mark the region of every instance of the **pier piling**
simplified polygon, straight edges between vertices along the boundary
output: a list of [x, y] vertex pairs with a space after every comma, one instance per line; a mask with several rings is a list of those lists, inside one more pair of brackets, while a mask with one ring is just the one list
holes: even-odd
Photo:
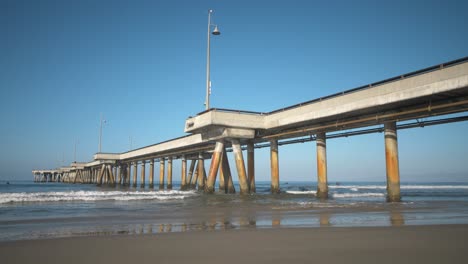
[[138, 173], [137, 164], [138, 162], [136, 161], [134, 162], [133, 163], [133, 180], [132, 187], [137, 187], [137, 181]]
[[164, 158], [160, 158], [160, 168], [159, 185], [159, 190], [164, 190], [164, 185], [165, 169], [165, 160]]
[[204, 162], [203, 153], [199, 153], [198, 166], [198, 190], [204, 190], [205, 183], [204, 174], [205, 169], [204, 168]]
[[236, 166], [238, 174], [239, 183], [240, 189], [240, 193], [243, 194], [247, 194], [250, 192], [249, 189], [249, 185], [247, 177], [246, 172], [242, 151], [239, 140], [237, 139], [233, 139], [231, 140], [232, 144], [232, 147], [235, 158]]
[[401, 201], [400, 188], [400, 176], [399, 171], [398, 150], [397, 135], [396, 122], [386, 122], [384, 125], [385, 151], [386, 161], [386, 167], [387, 189], [387, 202], [397, 202]]
[[168, 158], [167, 179], [167, 190], [172, 190], [172, 170], [173, 168], [172, 164], [173, 158], [171, 157]]
[[149, 172], [149, 188], [154, 188], [154, 159], [150, 159], [149, 165], [150, 163]]
[[185, 191], [187, 183], [186, 181], [187, 167], [186, 157], [184, 156], [182, 156], [181, 173], [181, 184], [180, 189]]
[[278, 149], [278, 141], [276, 140], [271, 140], [270, 143], [270, 153], [271, 173], [271, 193], [278, 193], [280, 192], [279, 179], [279, 170]]
[[214, 151], [212, 155], [211, 163], [205, 191], [207, 193], [214, 193], [215, 189], [214, 187], [219, 168], [221, 158], [223, 153], [224, 147], [224, 141], [217, 141], [216, 144]]
[[255, 179], [255, 173], [254, 154], [254, 144], [251, 140], [247, 145], [247, 172], [250, 189], [251, 194], [256, 192]]
[[323, 131], [316, 134], [316, 140], [317, 162], [317, 198], [328, 198], [327, 170], [326, 149], [326, 135]]
[[142, 160], [141, 164], [141, 168], [140, 183], [140, 188], [144, 188], [145, 186], [145, 162], [147, 161], [143, 160]]

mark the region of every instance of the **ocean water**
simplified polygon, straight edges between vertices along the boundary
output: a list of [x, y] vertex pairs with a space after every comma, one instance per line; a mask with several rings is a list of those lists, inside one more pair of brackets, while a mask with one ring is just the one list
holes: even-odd
[[99, 187], [87, 184], [41, 183], [19, 182], [0, 183], [0, 241], [79, 236], [126, 234], [134, 235], [167, 232], [207, 231], [214, 230], [260, 228], [351, 226], [392, 226], [438, 224], [468, 224], [468, 183], [401, 183], [402, 203], [386, 203], [386, 187], [384, 182], [351, 182], [329, 183], [329, 200], [320, 200], [315, 196], [316, 184], [309, 182], [281, 182], [281, 194], [271, 195], [269, 182], [256, 182], [257, 193], [252, 195], [220, 194], [207, 195], [194, 190], [180, 191], [177, 182], [171, 191], [160, 191], [156, 189], [123, 187]]

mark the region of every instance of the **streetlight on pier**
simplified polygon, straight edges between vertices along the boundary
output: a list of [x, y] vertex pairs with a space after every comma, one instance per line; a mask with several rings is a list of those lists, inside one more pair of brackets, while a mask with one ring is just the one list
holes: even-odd
[[[213, 24], [211, 24], [211, 15], [214, 11], [210, 9], [209, 11], [208, 9], [208, 20], [207, 41], [207, 58], [206, 79], [206, 93], [205, 108], [206, 110], [210, 109], [210, 97], [211, 91], [210, 72], [210, 33], [214, 35], [220, 35], [220, 32], [217, 25]], [[210, 32], [212, 27], [214, 27], [214, 31]]]
[[100, 123], [99, 138], [99, 142], [98, 153], [101, 153], [102, 135], [102, 131], [103, 123], [104, 125], [107, 121], [103, 119], [102, 112], [100, 115]]

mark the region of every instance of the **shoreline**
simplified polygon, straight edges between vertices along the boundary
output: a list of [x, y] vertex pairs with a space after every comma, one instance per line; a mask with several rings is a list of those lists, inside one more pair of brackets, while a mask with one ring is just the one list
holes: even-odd
[[468, 224], [460, 225], [431, 225], [388, 227], [347, 227], [281, 228], [202, 231], [133, 235], [90, 236], [29, 240], [8, 241], [0, 242], [0, 254], [3, 263], [126, 263], [132, 262], [183, 263], [242, 263], [284, 263], [291, 260], [300, 263], [322, 262], [327, 263], [342, 263], [346, 262], [375, 263], [463, 263], [468, 257]]

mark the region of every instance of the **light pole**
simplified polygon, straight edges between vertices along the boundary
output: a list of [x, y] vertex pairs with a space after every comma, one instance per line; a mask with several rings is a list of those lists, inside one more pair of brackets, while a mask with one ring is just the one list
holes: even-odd
[[220, 35], [220, 31], [218, 29], [217, 25], [211, 24], [211, 15], [214, 11], [210, 9], [209, 11], [208, 9], [208, 20], [207, 41], [207, 58], [206, 79], [206, 93], [205, 108], [206, 110], [210, 109], [210, 98], [209, 98], [211, 93], [210, 72], [210, 36], [211, 27], [214, 26], [214, 28], [213, 32], [211, 32], [213, 35]]
[[103, 123], [106, 123], [106, 120], [103, 119], [102, 112], [100, 115], [100, 124], [99, 139], [99, 144], [98, 153], [101, 153], [101, 149], [102, 137], [102, 131]]

